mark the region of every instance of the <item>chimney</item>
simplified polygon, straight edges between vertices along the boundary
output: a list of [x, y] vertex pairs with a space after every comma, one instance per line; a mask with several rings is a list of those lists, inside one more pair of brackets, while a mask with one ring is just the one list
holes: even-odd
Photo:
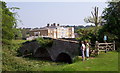
[[56, 25], [59, 26], [59, 24]]
[[47, 24], [47, 26], [48, 28], [50, 24]]

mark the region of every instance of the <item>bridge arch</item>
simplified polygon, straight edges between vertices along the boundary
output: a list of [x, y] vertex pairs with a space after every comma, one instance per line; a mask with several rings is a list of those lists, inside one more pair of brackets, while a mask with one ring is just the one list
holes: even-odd
[[63, 53], [58, 54], [57, 59], [56, 57], [56, 62], [65, 62], [70, 64], [71, 62], [72, 64], [72, 59], [69, 54], [65, 53], [61, 52]]
[[36, 57], [38, 57], [43, 60], [52, 60], [50, 55], [47, 49], [45, 48], [39, 47], [36, 51], [34, 55]]

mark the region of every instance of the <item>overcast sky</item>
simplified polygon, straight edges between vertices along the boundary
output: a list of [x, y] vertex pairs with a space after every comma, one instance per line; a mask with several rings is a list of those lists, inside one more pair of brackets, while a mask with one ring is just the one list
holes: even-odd
[[7, 2], [7, 6], [10, 7], [18, 7], [21, 9], [16, 11], [20, 17], [18, 19], [22, 20], [22, 23], [19, 22], [18, 25], [18, 27], [31, 27], [29, 28], [41, 27], [46, 26], [47, 23], [56, 23], [68, 25], [74, 25], [87, 24], [84, 22], [84, 18], [90, 16], [91, 16], [91, 12], [93, 9], [93, 7], [98, 6], [99, 8], [99, 14], [100, 16], [102, 12], [107, 5], [105, 2]]

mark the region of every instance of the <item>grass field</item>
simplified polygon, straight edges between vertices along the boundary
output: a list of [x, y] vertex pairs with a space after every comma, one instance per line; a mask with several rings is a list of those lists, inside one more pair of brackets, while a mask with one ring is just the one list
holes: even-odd
[[101, 52], [100, 55], [97, 56], [93, 58], [90, 58], [90, 59], [83, 62], [82, 63], [81, 58], [77, 58], [74, 62], [75, 63], [70, 64], [62, 63], [58, 63], [50, 61], [45, 61], [39, 60], [35, 58], [30, 58], [16, 57], [17, 53], [16, 51], [18, 47], [19, 49], [20, 43], [25, 42], [25, 41], [18, 40], [16, 41], [12, 41], [13, 45], [5, 46], [3, 46], [2, 59], [3, 63], [2, 70], [5, 71], [118, 71], [118, 52], [106, 52], [108, 53]]

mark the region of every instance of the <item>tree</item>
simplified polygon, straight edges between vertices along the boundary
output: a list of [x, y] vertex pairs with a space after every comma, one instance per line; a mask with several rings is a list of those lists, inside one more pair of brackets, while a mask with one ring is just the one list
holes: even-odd
[[105, 33], [103, 34], [108, 33], [115, 36], [114, 40], [115, 39], [116, 39], [120, 40], [120, 34], [119, 36], [120, 32], [119, 33], [120, 29], [120, 1], [118, 2], [108, 2], [108, 8], [105, 9], [103, 13], [103, 19], [106, 20], [105, 25], [104, 24], [102, 31], [101, 29], [102, 32], [100, 33], [105, 32]]
[[22, 34], [22, 39], [26, 39], [30, 34], [30, 32], [28, 32], [32, 29], [30, 28], [22, 28], [24, 29], [20, 29]]
[[[116, 43], [118, 41], [119, 43], [120, 39], [120, 1], [118, 2], [108, 2], [108, 7], [104, 10], [103, 15], [103, 19], [106, 21], [102, 29], [99, 31], [100, 37], [104, 37], [102, 36], [107, 35], [109, 39], [109, 40], [113, 40], [111, 41], [116, 40]], [[120, 43], [119, 44], [120, 46]]]
[[14, 36], [15, 34], [14, 38], [15, 40], [18, 39], [22, 39], [22, 34], [21, 29], [14, 29], [17, 31], [14, 31]]
[[94, 7], [94, 11], [91, 12], [92, 16], [90, 16], [84, 19], [85, 22], [88, 23], [94, 23], [97, 27], [100, 23], [101, 25], [102, 20], [101, 16], [98, 16], [98, 7]]
[[95, 42], [98, 38], [97, 39], [98, 34], [97, 34], [99, 30], [100, 28], [101, 30], [101, 27], [97, 27], [98, 30], [96, 30], [96, 27], [88, 27], [90, 28], [85, 28], [79, 29], [75, 32], [78, 33], [79, 37], [79, 38], [76, 39], [81, 40], [90, 40], [92, 42], [90, 43], [95, 43]]
[[[9, 8], [7, 8], [6, 3], [1, 1], [0, 0], [1, 7], [0, 8], [0, 12], [2, 12], [1, 17], [2, 21], [1, 26], [2, 24], [2, 42], [5, 43], [5, 40], [10, 40], [14, 39], [15, 35], [14, 32], [17, 30], [15, 28], [17, 24], [17, 18], [16, 20], [15, 15], [16, 13], [11, 12]], [[10, 8], [13, 9], [17, 9], [15, 8]]]

